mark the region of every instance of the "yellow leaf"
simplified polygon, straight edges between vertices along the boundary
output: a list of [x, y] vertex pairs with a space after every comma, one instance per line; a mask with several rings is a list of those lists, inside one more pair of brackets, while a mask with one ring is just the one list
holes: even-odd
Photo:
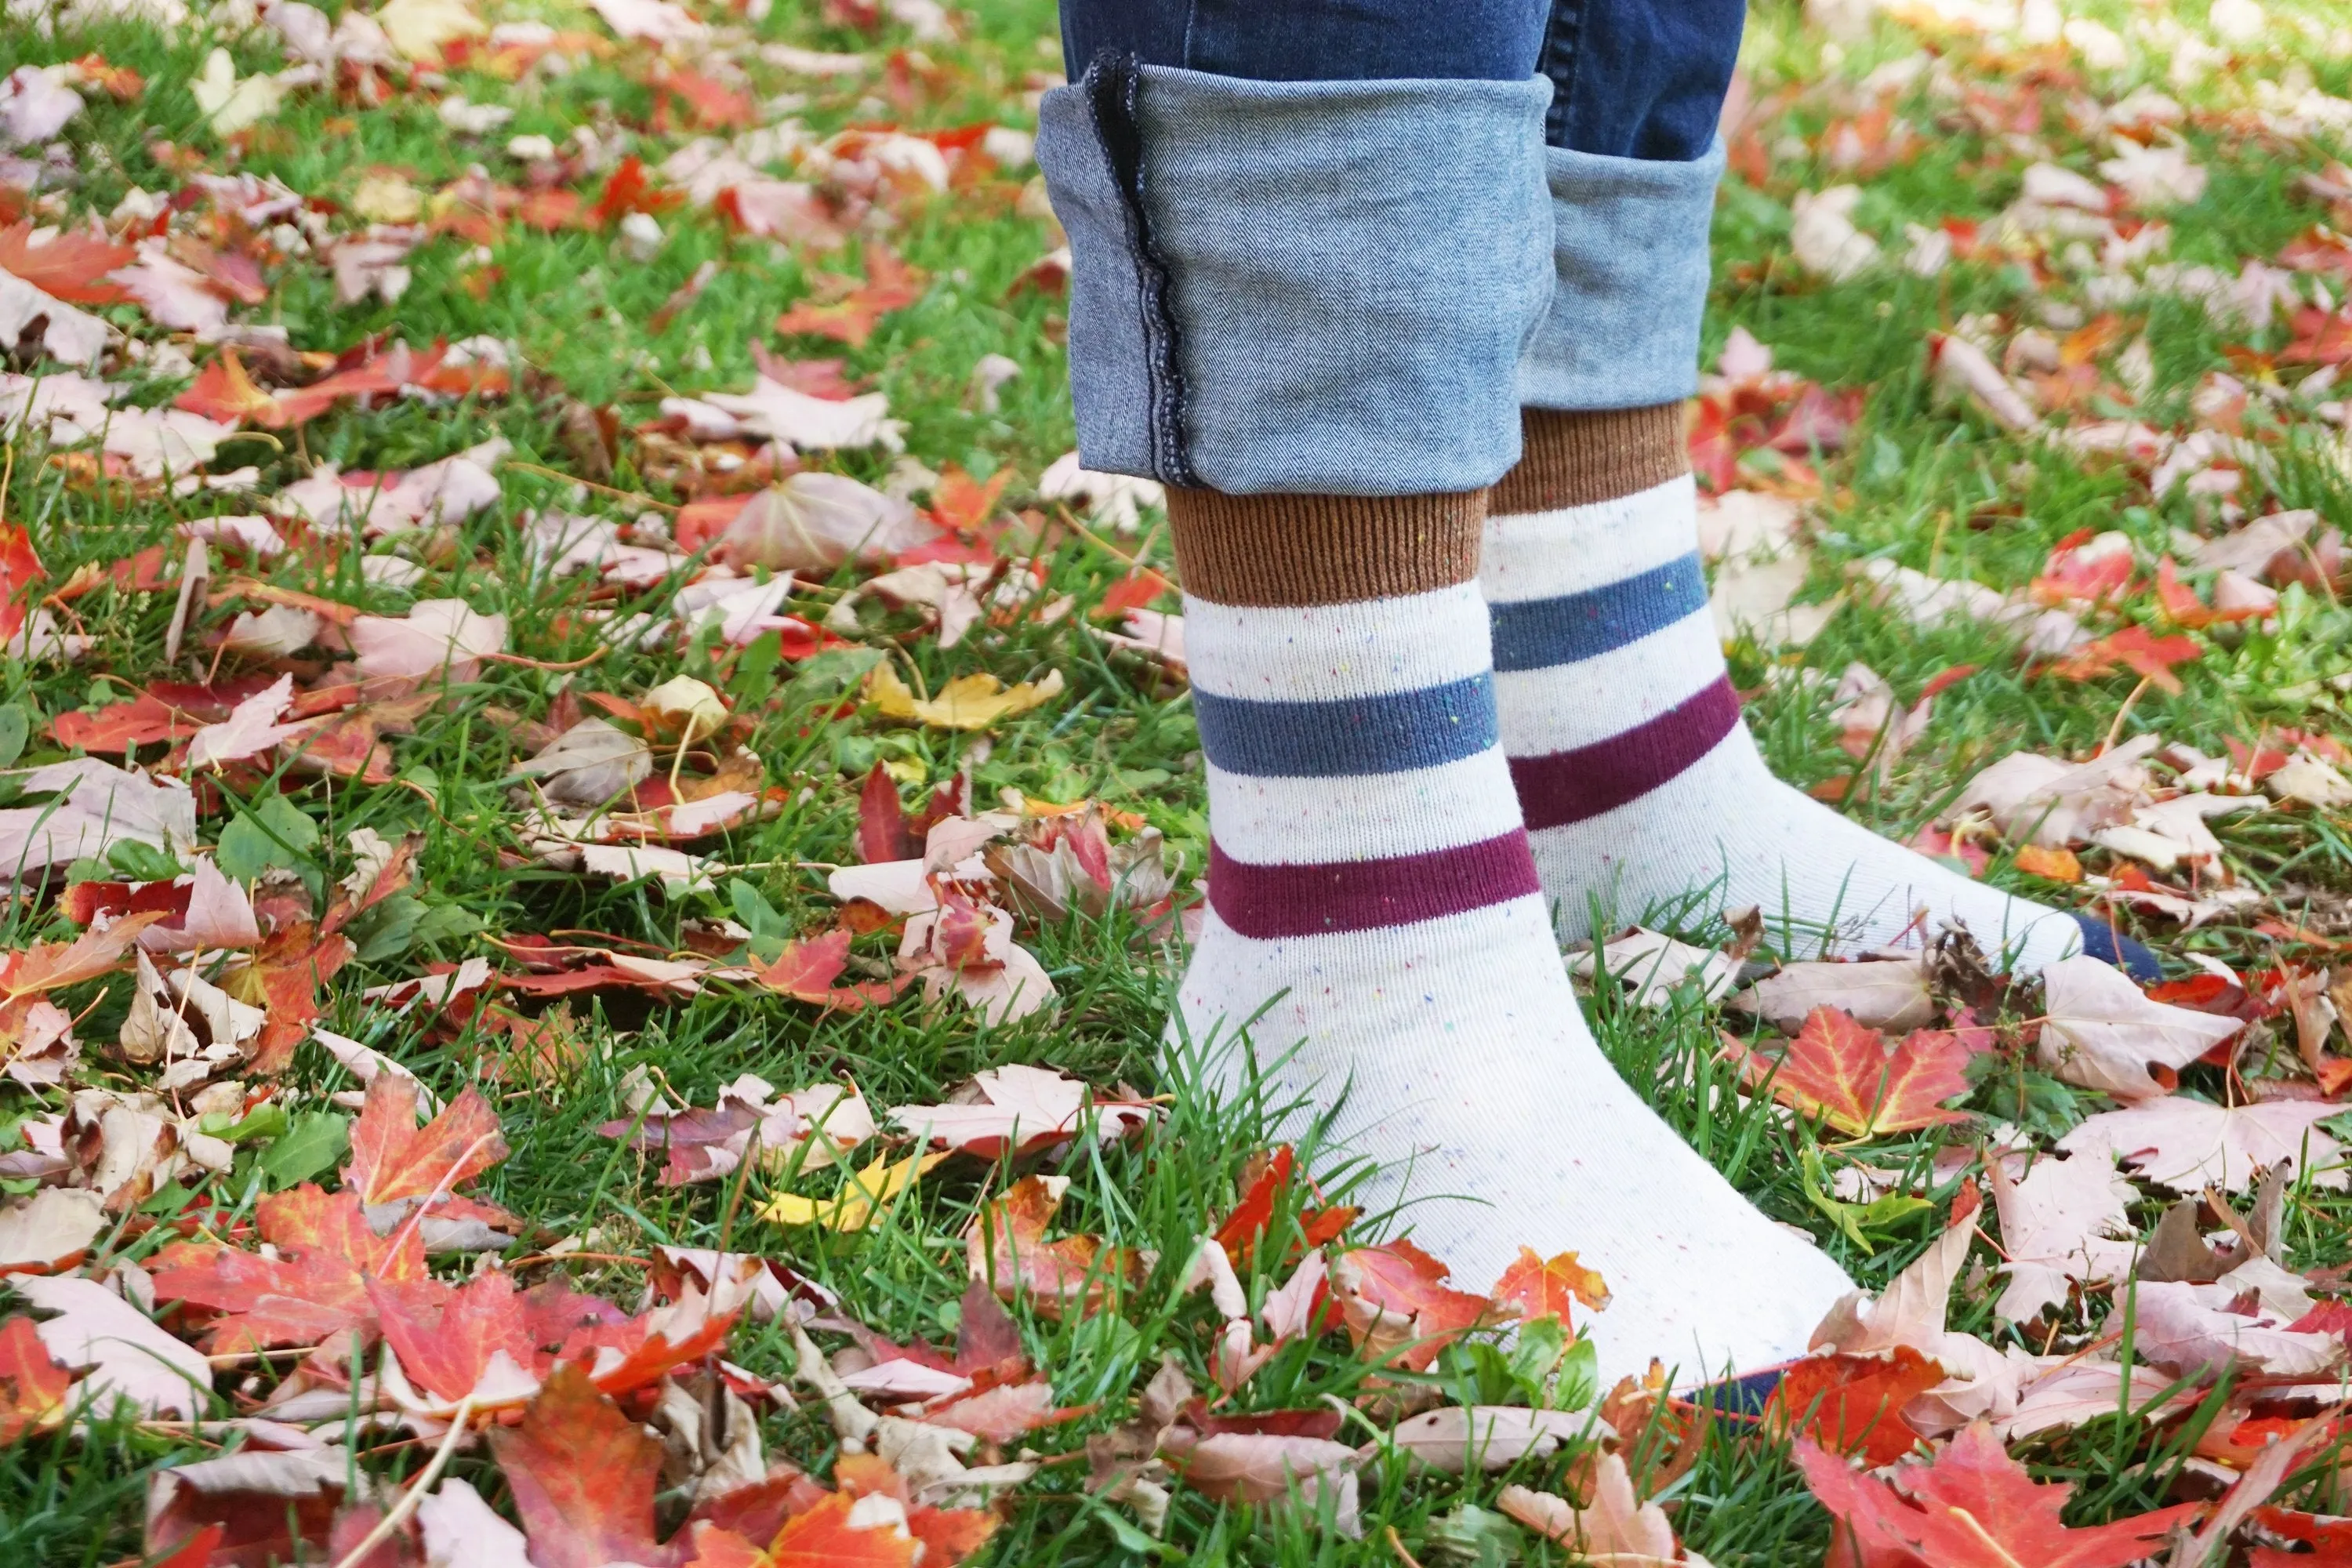
[[886, 1156], [855, 1173], [838, 1194], [824, 1199], [811, 1199], [793, 1193], [777, 1195], [760, 1211], [761, 1216], [778, 1224], [794, 1226], [814, 1225], [838, 1231], [863, 1230], [878, 1209], [949, 1156], [950, 1151], [909, 1157], [894, 1163]]
[[937, 728], [969, 731], [986, 729], [1004, 718], [1039, 707], [1061, 692], [1064, 681], [1059, 670], [1050, 671], [1045, 679], [1005, 688], [994, 675], [983, 671], [961, 677], [948, 684], [935, 699], [919, 700], [887, 664], [877, 666], [867, 679], [866, 698], [884, 717], [917, 721]]
[[438, 63], [443, 45], [458, 37], [486, 35], [489, 28], [460, 0], [392, 0], [378, 12], [376, 19], [396, 51], [409, 60], [430, 64]]

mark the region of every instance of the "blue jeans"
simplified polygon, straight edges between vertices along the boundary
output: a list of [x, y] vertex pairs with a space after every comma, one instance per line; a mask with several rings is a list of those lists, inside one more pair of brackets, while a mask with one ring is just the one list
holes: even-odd
[[1706, 233], [1723, 155], [1713, 136], [1745, 14], [1734, 0], [1063, 0], [1064, 38], [1074, 84], [1046, 95], [1038, 155], [1074, 253], [1069, 356], [1086, 465], [1227, 490], [1397, 494], [1477, 489], [1517, 461], [1521, 405], [1575, 410], [1643, 406], [1689, 395], [1707, 278]]

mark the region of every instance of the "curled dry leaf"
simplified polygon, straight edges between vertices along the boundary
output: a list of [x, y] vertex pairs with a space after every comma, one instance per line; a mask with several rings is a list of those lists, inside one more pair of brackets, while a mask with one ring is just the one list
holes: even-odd
[[1502, 1489], [1496, 1505], [1517, 1521], [1591, 1561], [1609, 1563], [1612, 1568], [1668, 1568], [1685, 1561], [1664, 1510], [1657, 1504], [1642, 1502], [1635, 1493], [1623, 1458], [1616, 1453], [1603, 1454], [1591, 1468], [1591, 1500], [1581, 1509], [1555, 1495], [1516, 1485]]
[[889, 1112], [891, 1121], [935, 1143], [992, 1161], [1003, 1154], [1026, 1155], [1084, 1135], [1107, 1142], [1149, 1124], [1160, 1114], [1157, 1106], [1122, 1098], [1101, 1099], [1084, 1082], [1053, 1070], [1013, 1064], [979, 1073], [960, 1104], [901, 1106]]
[[1388, 1441], [1423, 1465], [1451, 1474], [1507, 1469], [1525, 1458], [1548, 1457], [1564, 1443], [1594, 1442], [1609, 1435], [1594, 1417], [1586, 1413], [1507, 1406], [1467, 1406], [1449, 1405], [1400, 1422], [1389, 1435]]
[[1784, 1030], [1795, 1034], [1817, 1007], [1843, 1011], [1865, 1029], [1908, 1030], [1922, 1027], [1936, 1015], [1924, 963], [1916, 958], [1857, 962], [1794, 962], [1731, 996], [1727, 1005], [1736, 1010], [1764, 1018]]

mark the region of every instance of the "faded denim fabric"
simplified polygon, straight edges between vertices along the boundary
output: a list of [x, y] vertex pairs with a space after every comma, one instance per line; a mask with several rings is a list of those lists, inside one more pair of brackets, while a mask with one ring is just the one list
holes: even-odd
[[1078, 82], [1046, 95], [1037, 154], [1074, 253], [1069, 347], [1083, 463], [1234, 493], [1405, 494], [1477, 489], [1501, 476], [1519, 453], [1516, 369], [1552, 291], [1554, 222], [1544, 183], [1547, 79], [1261, 82], [1105, 58]]
[[1641, 407], [1685, 398], [1696, 389], [1698, 342], [1709, 279], [1708, 239], [1716, 187], [1726, 161], [1720, 142], [1695, 162], [1664, 162], [1604, 156], [1555, 147], [1547, 150], [1557, 278], [1549, 312], [1517, 368], [1517, 398], [1529, 406], [1579, 411]]

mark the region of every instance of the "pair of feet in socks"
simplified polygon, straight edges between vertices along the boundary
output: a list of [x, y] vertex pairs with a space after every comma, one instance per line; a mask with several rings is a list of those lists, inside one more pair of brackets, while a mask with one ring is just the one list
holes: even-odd
[[1615, 1299], [1591, 1325], [1607, 1374], [1639, 1372], [1654, 1355], [1694, 1376], [1762, 1365], [1801, 1352], [1817, 1322], [1853, 1285], [1825, 1253], [1754, 1209], [1620, 1079], [1586, 1028], [1558, 943], [1587, 935], [1591, 901], [1634, 911], [1697, 892], [1863, 946], [1911, 942], [1957, 923], [2027, 971], [2074, 952], [2153, 963], [2077, 917], [2000, 894], [1870, 832], [1772, 777], [1741, 722], [1706, 602], [1690, 479], [1683, 475], [1611, 499], [1487, 516], [1475, 580], [1346, 603], [1246, 606], [1188, 597], [1187, 642], [1209, 782], [1213, 850], [1204, 927], [1179, 994], [1184, 1030], [1217, 1080], [1234, 1085], [1254, 1062], [1287, 1095], [1330, 1108], [1348, 1152], [1379, 1162], [1376, 1197], [1409, 1197], [1412, 1236], [1471, 1289], [1489, 1283], [1522, 1246], [1575, 1251], [1604, 1275]]

